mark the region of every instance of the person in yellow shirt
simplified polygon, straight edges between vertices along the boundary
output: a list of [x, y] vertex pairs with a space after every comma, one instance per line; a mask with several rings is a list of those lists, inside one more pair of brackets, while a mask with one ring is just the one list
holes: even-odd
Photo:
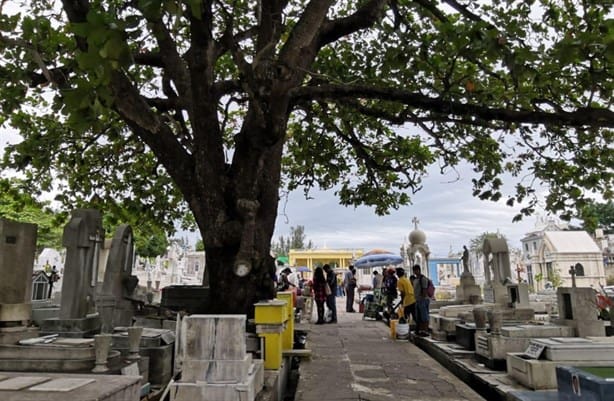
[[398, 277], [397, 288], [399, 291], [401, 296], [403, 308], [403, 315], [409, 324], [409, 320], [410, 314], [415, 322], [416, 304], [416, 300], [414, 292], [413, 287], [406, 275], [403, 268], [397, 268], [396, 273]]

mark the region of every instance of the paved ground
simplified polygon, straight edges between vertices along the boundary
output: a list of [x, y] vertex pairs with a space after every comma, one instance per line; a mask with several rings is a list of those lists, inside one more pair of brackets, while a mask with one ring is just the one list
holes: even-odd
[[381, 321], [363, 320], [361, 313], [345, 313], [345, 298], [337, 298], [338, 324], [311, 325], [307, 345], [312, 351], [312, 360], [302, 360], [300, 367], [300, 376], [295, 401], [336, 401], [340, 400], [385, 401], [413, 401], [484, 400], [478, 394], [440, 365], [433, 359], [410, 342], [391, 339], [388, 326]]

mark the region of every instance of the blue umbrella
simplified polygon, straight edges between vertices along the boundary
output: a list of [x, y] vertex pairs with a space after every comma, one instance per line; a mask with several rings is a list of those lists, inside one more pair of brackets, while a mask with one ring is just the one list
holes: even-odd
[[306, 266], [298, 266], [297, 268], [296, 266], [296, 271], [299, 272], [310, 272], [311, 270]]
[[372, 254], [363, 256], [358, 259], [354, 262], [354, 266], [361, 269], [365, 268], [369, 268], [381, 266], [391, 265], [395, 265], [399, 264], [403, 262], [403, 258], [397, 255], [390, 253], [379, 253], [377, 254]]

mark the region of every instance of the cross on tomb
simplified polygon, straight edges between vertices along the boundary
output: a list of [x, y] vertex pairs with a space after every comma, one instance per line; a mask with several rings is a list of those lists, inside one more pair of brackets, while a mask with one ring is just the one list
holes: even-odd
[[575, 288], [576, 286], [576, 280], [575, 275], [576, 277], [576, 271], [574, 266], [572, 265], [570, 268], [569, 273], [571, 276], [572, 284], [572, 288]]

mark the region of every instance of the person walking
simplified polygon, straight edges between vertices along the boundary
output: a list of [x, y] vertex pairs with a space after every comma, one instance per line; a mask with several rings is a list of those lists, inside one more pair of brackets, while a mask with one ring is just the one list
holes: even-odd
[[356, 280], [354, 270], [354, 266], [350, 265], [345, 273], [343, 283], [346, 294], [346, 312], [352, 313], [356, 311], [353, 309], [354, 299], [354, 294], [356, 286]]
[[[398, 277], [397, 285], [397, 289], [399, 290], [402, 301], [403, 309], [403, 315], [408, 324], [409, 324], [410, 315], [416, 323], [416, 299], [413, 287], [406, 275], [403, 268], [396, 268], [396, 274]], [[417, 324], [416, 326], [416, 332], [417, 330]]]
[[421, 273], [421, 266], [416, 264], [412, 267], [414, 279], [412, 283], [416, 300], [416, 313], [417, 335], [425, 337], [429, 335], [429, 309], [430, 299], [427, 292], [429, 279]]
[[324, 273], [323, 269], [321, 267], [317, 267], [314, 272], [313, 285], [314, 301], [316, 302], [317, 312], [317, 320], [315, 324], [324, 324], [324, 305], [327, 299], [326, 288], [327, 282]]
[[337, 282], [336, 275], [332, 268], [327, 264], [323, 265], [323, 269], [326, 274], [326, 280], [329, 286], [330, 290], [330, 294], [327, 295], [326, 300], [326, 304], [328, 308], [331, 312], [331, 319], [327, 323], [337, 323], [336, 299], [337, 287]]

